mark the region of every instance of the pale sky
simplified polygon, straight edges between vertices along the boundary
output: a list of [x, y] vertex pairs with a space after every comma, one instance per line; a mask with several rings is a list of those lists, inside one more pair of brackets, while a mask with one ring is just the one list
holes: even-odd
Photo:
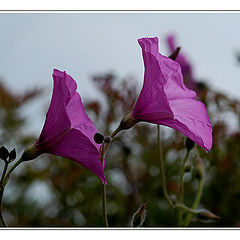
[[139, 92], [142, 84], [144, 70], [140, 47], [137, 42], [137, 38], [158, 36], [160, 43], [160, 52], [167, 55], [166, 34], [176, 34], [178, 45], [182, 46], [182, 51], [187, 55], [194, 65], [194, 74], [197, 78], [205, 80], [215, 88], [240, 99], [240, 64], [237, 63], [235, 55], [238, 49], [240, 53], [240, 32], [238, 28], [240, 21], [240, 14], [236, 13], [135, 13], [59, 13], [0, 13], [1, 42], [0, 47], [0, 76], [8, 87], [19, 93], [37, 86], [46, 88], [45, 94], [24, 108], [24, 114], [29, 116], [29, 128], [38, 135], [45, 120], [43, 107], [47, 105], [51, 97], [52, 85], [52, 69], [64, 70], [78, 82], [78, 90], [83, 100], [97, 96], [96, 90], [91, 82], [91, 76], [96, 73], [106, 73], [110, 71], [116, 73], [118, 77], [122, 78], [128, 75], [136, 76], [139, 81]]

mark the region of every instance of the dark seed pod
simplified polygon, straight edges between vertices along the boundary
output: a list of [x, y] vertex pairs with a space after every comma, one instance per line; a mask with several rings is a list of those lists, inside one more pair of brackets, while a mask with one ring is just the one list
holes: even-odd
[[100, 133], [95, 133], [94, 136], [94, 141], [98, 144], [99, 144], [103, 143], [104, 139], [104, 136]]
[[9, 160], [8, 161], [10, 162], [16, 159], [16, 152], [15, 147], [9, 154]]
[[9, 152], [3, 145], [0, 149], [0, 158], [5, 161], [6, 161], [6, 160], [9, 156]]

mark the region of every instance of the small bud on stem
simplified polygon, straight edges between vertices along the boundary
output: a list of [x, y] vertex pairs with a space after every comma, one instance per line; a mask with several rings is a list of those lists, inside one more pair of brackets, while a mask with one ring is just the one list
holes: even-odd
[[196, 142], [194, 142], [189, 138], [187, 136], [185, 143], [186, 149], [189, 151], [194, 147], [195, 143]]
[[3, 145], [0, 149], [0, 158], [5, 161], [6, 161], [9, 156], [9, 152]]
[[104, 143], [110, 143], [112, 140], [111, 136], [105, 136], [104, 139]]
[[11, 162], [15, 160], [16, 158], [16, 152], [15, 147], [9, 154], [9, 160], [7, 161]]
[[103, 143], [104, 139], [104, 136], [100, 133], [95, 133], [94, 136], [94, 141], [98, 144], [99, 144]]

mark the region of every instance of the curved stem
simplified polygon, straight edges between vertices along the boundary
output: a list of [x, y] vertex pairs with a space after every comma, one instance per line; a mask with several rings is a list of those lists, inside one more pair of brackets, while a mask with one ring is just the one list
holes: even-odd
[[3, 180], [2, 187], [4, 188], [6, 185], [12, 171], [22, 162], [23, 162], [22, 156], [10, 169], [5, 176]]
[[189, 155], [190, 151], [187, 151], [186, 155], [183, 161], [180, 169], [179, 180], [179, 203], [182, 203], [183, 201], [184, 192], [184, 188], [183, 179], [185, 171], [184, 170], [185, 165]]
[[168, 195], [166, 183], [165, 169], [164, 167], [163, 154], [161, 140], [161, 138], [160, 125], [157, 125], [158, 133], [158, 145], [159, 153], [160, 167], [161, 177], [163, 192], [164, 196], [168, 203], [173, 209], [174, 207], [174, 206], [171, 200]]
[[[101, 193], [102, 197], [102, 203], [103, 215], [106, 227], [108, 227], [107, 211], [106, 202], [106, 187], [104, 183], [103, 182], [101, 183], [102, 185]], [[100, 148], [101, 162], [103, 166], [103, 161], [105, 153], [109, 145], [110, 144], [106, 144], [107, 146], [106, 145], [105, 147], [105, 143], [103, 143]]]
[[6, 160], [4, 166], [4, 167], [0, 182], [0, 219], [4, 227], [8, 227], [7, 226], [4, 220], [2, 212], [2, 203], [4, 188], [2, 184], [3, 184], [3, 182], [8, 166], [9, 163]]
[[[198, 190], [194, 201], [192, 205], [191, 209], [195, 210], [197, 207], [200, 201], [202, 193], [203, 187], [203, 179], [202, 177], [199, 181]], [[186, 218], [185, 218], [183, 226], [188, 226], [188, 225], [190, 222], [192, 215], [190, 212], [189, 214], [187, 214]]]
[[[102, 206], [104, 219], [106, 227], [109, 227], [108, 222], [107, 213], [106, 196], [106, 186], [103, 182], [102, 184]], [[104, 156], [108, 149], [110, 145], [110, 143], [103, 143], [100, 148], [101, 161], [103, 165], [103, 162]], [[121, 130], [121, 128], [119, 127], [111, 134], [111, 138], [114, 138]]]
[[193, 215], [194, 214], [198, 214], [199, 212], [194, 210], [191, 208], [190, 208], [183, 204], [177, 203], [175, 206], [176, 209], [181, 209], [187, 212], [188, 212], [188, 213]]
[[2, 176], [0, 182], [0, 189], [1, 187], [0, 192], [0, 218], [2, 222], [2, 223], [5, 227], [7, 226], [2, 215], [2, 203], [4, 190], [11, 173], [11, 172], [23, 161], [22, 156], [10, 169], [7, 173], [6, 175], [7, 168], [9, 163], [7, 162], [5, 162], [5, 164]]
[[111, 135], [112, 139], [113, 138], [121, 131], [121, 128], [119, 126]]

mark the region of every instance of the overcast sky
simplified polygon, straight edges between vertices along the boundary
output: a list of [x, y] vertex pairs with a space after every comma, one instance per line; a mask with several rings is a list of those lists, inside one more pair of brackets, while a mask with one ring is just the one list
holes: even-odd
[[95, 97], [96, 92], [90, 80], [91, 76], [96, 73], [106, 73], [110, 71], [115, 73], [120, 77], [135, 75], [139, 81], [139, 92], [143, 79], [143, 64], [140, 47], [136, 40], [141, 37], [159, 37], [161, 53], [168, 55], [165, 38], [169, 34], [175, 34], [179, 45], [192, 62], [194, 66], [194, 74], [197, 78], [206, 80], [214, 87], [240, 99], [240, 66], [236, 60], [236, 51], [240, 49], [240, 32], [238, 28], [240, 21], [240, 14], [235, 13], [126, 13], [60, 13], [0, 13], [1, 40], [0, 51], [0, 78], [4, 80], [7, 86], [17, 92], [22, 92], [37, 86], [46, 88], [45, 97], [35, 101], [24, 110], [29, 117], [31, 124], [30, 129], [39, 134], [45, 118], [43, 106], [49, 102], [52, 89], [52, 70], [56, 68], [67, 71], [78, 82], [78, 89], [83, 99]]

